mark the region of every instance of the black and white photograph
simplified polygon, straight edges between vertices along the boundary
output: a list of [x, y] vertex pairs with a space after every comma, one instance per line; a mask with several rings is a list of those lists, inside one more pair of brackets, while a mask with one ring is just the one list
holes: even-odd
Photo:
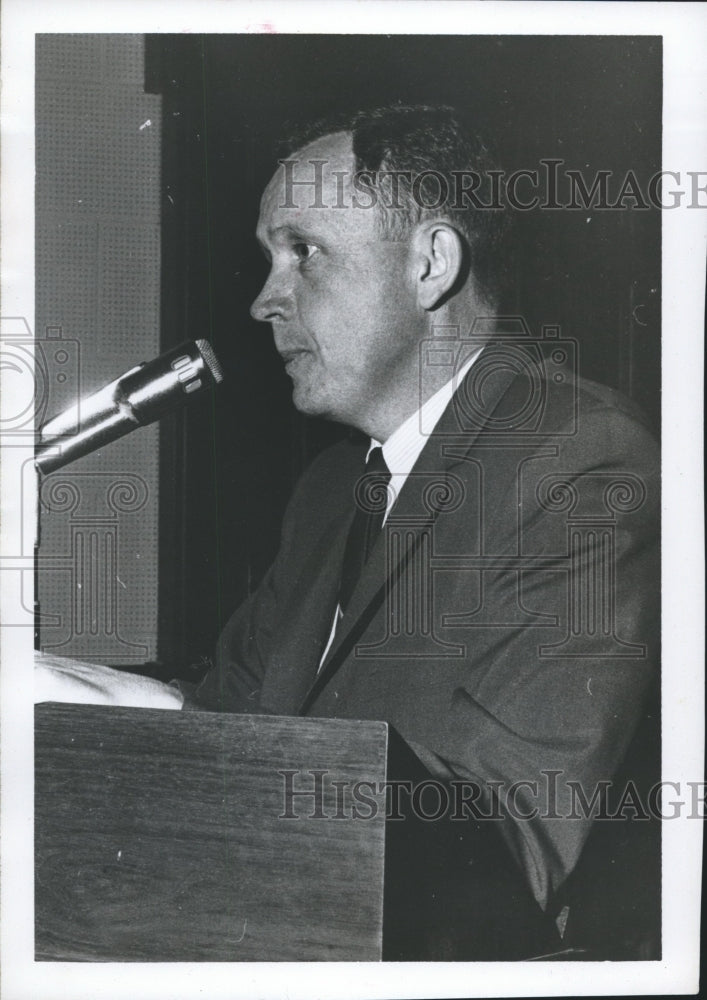
[[4, 997], [395, 997], [689, 993], [698, 991], [701, 835], [704, 816], [702, 386], [707, 189], [707, 131], [698, 111], [707, 76], [697, 56], [707, 36], [705, 10], [684, 4], [218, 3], [95, 8], [37, 5], [36, 19], [3, 10], [2, 603]]

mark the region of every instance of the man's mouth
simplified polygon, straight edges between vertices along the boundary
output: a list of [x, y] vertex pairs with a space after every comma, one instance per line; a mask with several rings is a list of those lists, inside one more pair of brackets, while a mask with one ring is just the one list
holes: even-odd
[[301, 357], [308, 353], [305, 349], [289, 349], [280, 351], [280, 354], [284, 362], [285, 370], [289, 372], [290, 367], [294, 365]]

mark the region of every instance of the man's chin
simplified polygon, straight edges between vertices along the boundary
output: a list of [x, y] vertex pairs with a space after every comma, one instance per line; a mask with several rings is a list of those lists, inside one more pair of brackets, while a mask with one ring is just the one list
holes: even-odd
[[321, 416], [321, 409], [315, 395], [310, 388], [294, 382], [293, 387], [292, 399], [295, 407], [299, 412], [308, 416]]
[[335, 411], [336, 407], [332, 406], [331, 401], [326, 399], [320, 394], [315, 393], [310, 386], [305, 387], [294, 382], [292, 398], [295, 407], [302, 415], [341, 422]]

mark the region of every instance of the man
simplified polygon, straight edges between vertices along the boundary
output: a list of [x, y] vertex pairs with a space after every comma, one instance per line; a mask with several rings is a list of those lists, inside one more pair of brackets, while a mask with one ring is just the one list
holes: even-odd
[[[463, 845], [447, 867], [446, 925], [430, 937], [423, 924], [441, 921], [432, 878], [415, 899], [431, 909], [406, 928], [418, 956], [402, 950], [390, 957], [527, 957], [561, 945], [563, 887], [577, 866], [592, 823], [576, 806], [616, 773], [639, 723], [656, 662], [656, 525], [659, 495], [657, 449], [636, 408], [617, 393], [575, 377], [569, 345], [549, 336], [546, 350], [521, 324], [497, 318], [504, 211], [477, 207], [490, 168], [484, 147], [468, 138], [449, 109], [396, 107], [356, 116], [344, 124], [316, 129], [276, 171], [262, 198], [257, 237], [272, 267], [251, 314], [271, 326], [300, 412], [347, 424], [366, 435], [363, 444], [346, 442], [323, 453], [305, 473], [287, 509], [278, 557], [255, 593], [235, 614], [220, 637], [216, 663], [187, 706], [222, 711], [387, 720], [412, 751], [423, 778], [470, 783], [478, 790], [478, 805], [500, 822], [453, 826], [443, 854], [458, 835]], [[512, 939], [516, 907], [528, 941], [498, 941], [503, 923]], [[483, 920], [494, 926], [491, 943], [478, 946]], [[484, 869], [504, 869], [491, 883]], [[502, 882], [512, 868], [519, 881]]]

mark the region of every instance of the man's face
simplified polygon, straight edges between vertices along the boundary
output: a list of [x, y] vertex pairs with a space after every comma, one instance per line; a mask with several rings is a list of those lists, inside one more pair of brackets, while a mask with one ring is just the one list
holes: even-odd
[[[417, 306], [410, 265], [408, 241], [395, 241], [381, 238], [377, 208], [354, 208], [352, 181], [355, 166], [350, 137], [344, 132], [319, 139], [291, 158], [299, 161], [288, 176], [281, 165], [263, 194], [257, 237], [272, 265], [268, 280], [251, 309], [253, 317], [272, 324], [275, 344], [292, 379], [294, 405], [303, 412], [347, 423], [376, 436], [377, 413], [405, 382], [414, 381], [418, 354], [418, 341], [425, 317]], [[309, 160], [324, 160], [318, 199], [313, 185], [291, 183], [314, 180], [316, 170]]]

